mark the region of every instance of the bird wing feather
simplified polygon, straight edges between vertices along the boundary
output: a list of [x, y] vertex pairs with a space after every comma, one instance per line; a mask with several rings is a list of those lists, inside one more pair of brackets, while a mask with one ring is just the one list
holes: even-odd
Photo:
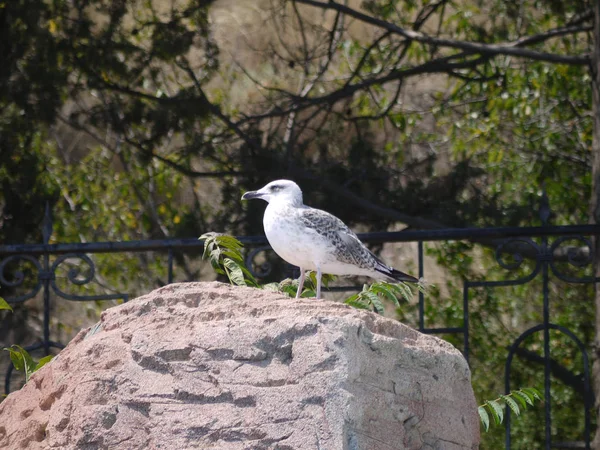
[[337, 260], [341, 262], [358, 266], [367, 269], [374, 269], [374, 266], [382, 265], [383, 267], [388, 268], [375, 255], [366, 248], [353, 231], [348, 228], [340, 219], [325, 211], [312, 208], [301, 209], [300, 218], [304, 225], [312, 229], [333, 243], [336, 249], [335, 255]]

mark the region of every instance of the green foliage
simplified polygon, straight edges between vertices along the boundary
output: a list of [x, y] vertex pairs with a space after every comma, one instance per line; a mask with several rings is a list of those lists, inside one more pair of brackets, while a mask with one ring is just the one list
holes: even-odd
[[[490, 377], [491, 373], [504, 373], [508, 348], [520, 334], [532, 326], [543, 322], [542, 309], [542, 281], [539, 277], [529, 283], [517, 286], [469, 288], [469, 321], [470, 363], [473, 387], [481, 398], [493, 398], [504, 389], [503, 377]], [[511, 271], [501, 268], [495, 258], [494, 250], [462, 242], [426, 243], [426, 254], [447, 270], [446, 281], [437, 288], [431, 290], [425, 301], [425, 327], [459, 327], [463, 325], [463, 303], [464, 285], [461, 279], [477, 282], [523, 278], [535, 268], [535, 261], [525, 259], [519, 267]], [[561, 371], [580, 379], [583, 368], [582, 353], [567, 336], [552, 329], [550, 334], [553, 365], [552, 376], [553, 423], [557, 423], [560, 435], [571, 440], [583, 440], [584, 419], [582, 395], [583, 385], [561, 377]], [[553, 322], [570, 329], [588, 345], [594, 341], [594, 328], [588, 319], [594, 315], [593, 302], [580, 302], [582, 298], [593, 298], [593, 286], [568, 284], [550, 276], [549, 291]], [[535, 385], [543, 375], [543, 333], [532, 334], [522, 342], [511, 366], [511, 384], [518, 386]], [[538, 426], [544, 421], [543, 412], [536, 408], [510, 426], [513, 439], [521, 448], [538, 448], [544, 439], [544, 430]], [[504, 430], [500, 427], [490, 427], [481, 448], [490, 449], [500, 448], [504, 441]], [[398, 314], [404, 324], [419, 325], [417, 306], [406, 305]], [[555, 268], [575, 276], [592, 276], [592, 267], [576, 270], [564, 262], [555, 262]], [[442, 337], [460, 349], [463, 344], [462, 335], [447, 334]], [[502, 257], [507, 262], [511, 262], [514, 255], [508, 254]]]
[[[50, 361], [53, 357], [52, 355], [48, 355], [42, 358], [37, 362], [35, 362], [29, 353], [19, 345], [14, 344], [9, 348], [2, 349], [10, 353], [10, 358], [15, 369], [24, 373], [25, 377], [25, 382], [27, 382], [32, 374]], [[10, 306], [4, 299], [0, 297], [0, 310], [10, 310], [12, 313], [13, 309]]]
[[209, 260], [216, 273], [226, 275], [232, 285], [259, 287], [258, 283], [245, 264], [242, 252], [243, 245], [236, 239], [232, 236], [213, 232], [209, 232], [202, 235], [199, 239], [204, 240], [204, 249], [203, 258]]
[[[102, 0], [42, 0], [38, 2], [0, 1], [0, 108], [0, 201], [3, 213], [0, 241], [17, 243], [40, 242], [40, 224], [46, 201], [59, 204], [54, 214], [66, 225], [54, 231], [60, 240], [120, 240], [132, 238], [142, 229], [145, 239], [183, 228], [187, 216], [172, 212], [167, 194], [160, 190], [160, 177], [177, 178], [171, 165], [189, 169], [194, 157], [203, 151], [215, 152], [201, 125], [208, 115], [205, 94], [199, 89], [218, 69], [218, 50], [211, 40], [207, 11], [211, 1], [184, 0], [165, 10], [158, 1], [130, 1], [106, 2]], [[180, 187], [171, 182], [170, 196]], [[112, 200], [97, 201], [105, 193]], [[156, 211], [163, 201], [166, 211]], [[167, 229], [160, 219], [174, 225]], [[96, 210], [111, 210], [112, 223], [105, 211]], [[201, 59], [190, 55], [202, 53]]]
[[13, 309], [1, 296], [0, 299], [0, 310], [8, 310], [12, 312], [13, 310]]
[[[316, 295], [317, 285], [316, 272], [310, 271], [306, 276], [303, 290], [300, 296], [306, 298], [309, 297], [315, 297]], [[322, 274], [321, 280], [323, 288], [327, 288], [329, 283], [337, 277], [329, 274]], [[294, 280], [293, 285], [297, 290], [298, 280]], [[291, 296], [295, 296], [296, 291], [294, 290]]]
[[25, 382], [29, 381], [30, 376], [50, 361], [54, 357], [51, 355], [46, 356], [35, 362], [29, 353], [25, 349], [15, 344], [9, 348], [5, 348], [2, 350], [8, 351], [12, 362], [16, 370], [24, 372], [25, 378]]
[[371, 284], [372, 285], [365, 284], [361, 292], [355, 294], [346, 299], [345, 303], [351, 306], [362, 309], [370, 309], [380, 314], [384, 313], [384, 307], [383, 300], [387, 299], [397, 307], [400, 307], [400, 298], [407, 302], [413, 298], [413, 293], [409, 285], [403, 282], [393, 283], [383, 281], [379, 281]]
[[533, 406], [535, 399], [542, 401], [542, 396], [538, 390], [534, 388], [522, 388], [507, 395], [502, 395], [494, 400], [488, 400], [478, 407], [478, 411], [482, 425], [487, 432], [490, 426], [490, 416], [492, 417], [495, 424], [500, 425], [503, 421], [504, 415], [503, 404], [508, 406], [512, 410], [515, 415], [520, 416], [521, 409], [525, 409], [527, 405]]
[[[299, 283], [299, 279], [293, 279], [287, 278], [278, 283], [269, 283], [262, 286], [263, 289], [273, 290], [274, 291], [283, 293], [290, 297], [295, 297]], [[315, 297], [317, 285], [316, 274], [314, 271], [310, 271], [306, 276], [304, 284], [303, 290], [300, 296], [303, 298]], [[329, 283], [335, 279], [335, 276], [328, 274], [322, 274], [322, 286], [327, 288]]]

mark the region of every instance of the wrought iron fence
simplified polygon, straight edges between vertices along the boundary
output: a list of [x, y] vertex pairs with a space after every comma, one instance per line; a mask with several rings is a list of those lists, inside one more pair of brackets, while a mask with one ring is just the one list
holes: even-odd
[[[545, 428], [545, 448], [590, 448], [592, 396], [590, 382], [590, 360], [585, 346], [578, 336], [566, 327], [551, 322], [549, 284], [552, 275], [567, 283], [592, 284], [600, 282], [600, 278], [591, 276], [575, 277], [560, 270], [557, 263], [563, 262], [579, 268], [593, 264], [593, 247], [589, 236], [600, 236], [600, 225], [551, 226], [547, 223], [550, 213], [546, 200], [542, 202], [540, 214], [542, 225], [534, 227], [471, 228], [366, 233], [358, 234], [362, 241], [369, 244], [379, 244], [399, 242], [416, 242], [418, 250], [418, 276], [424, 278], [424, 243], [439, 241], [456, 241], [467, 240], [494, 248], [496, 260], [499, 266], [509, 271], [520, 269], [525, 260], [531, 261], [533, 267], [527, 274], [511, 279], [487, 281], [462, 280], [462, 327], [431, 327], [426, 324], [426, 297], [420, 291], [418, 302], [418, 328], [423, 334], [460, 335], [463, 345], [462, 352], [468, 361], [470, 352], [469, 329], [469, 308], [471, 291], [478, 288], [493, 288], [526, 284], [541, 276], [542, 294], [542, 322], [531, 327], [521, 333], [508, 349], [504, 375], [506, 394], [511, 390], [511, 367], [514, 357], [525, 339], [537, 333], [543, 333], [543, 347]], [[202, 249], [203, 242], [196, 239], [180, 239], [62, 244], [49, 244], [52, 231], [51, 210], [47, 207], [42, 229], [43, 244], [0, 245], [0, 287], [16, 292], [20, 289], [27, 290], [4, 298], [11, 304], [21, 303], [38, 295], [43, 297], [43, 331], [38, 343], [24, 347], [29, 351], [42, 350], [47, 356], [52, 348], [63, 349], [63, 343], [52, 340], [50, 333], [50, 296], [71, 301], [86, 301], [120, 299], [127, 302], [129, 295], [125, 293], [94, 295], [77, 295], [66, 292], [56, 284], [56, 274], [59, 266], [68, 260], [76, 259], [87, 266], [87, 272], [83, 277], [80, 268], [69, 269], [67, 276], [68, 282], [81, 286], [93, 282], [95, 274], [95, 262], [89, 255], [155, 251], [167, 253], [167, 284], [174, 281], [174, 253]], [[575, 443], [552, 442], [551, 429], [552, 422], [551, 379], [552, 367], [550, 330], [560, 332], [573, 341], [581, 353], [584, 414], [583, 442]], [[271, 250], [265, 238], [258, 236], [238, 237], [250, 250], [247, 254], [248, 267], [255, 271], [258, 276], [265, 276], [270, 270], [269, 263], [255, 264], [255, 258], [259, 253]], [[30, 263], [36, 271], [28, 280], [25, 273], [14, 268], [20, 262]], [[506, 410], [506, 449], [511, 448], [510, 410]], [[9, 394], [13, 369], [10, 365], [5, 377], [5, 392]], [[337, 286], [336, 291], [351, 291], [360, 286]], [[582, 245], [563, 248], [564, 243], [576, 241]]]

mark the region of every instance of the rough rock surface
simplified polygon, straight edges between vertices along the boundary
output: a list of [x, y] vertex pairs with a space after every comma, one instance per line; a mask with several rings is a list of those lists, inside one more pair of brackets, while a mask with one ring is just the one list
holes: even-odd
[[22, 390], [12, 393], [0, 405], [0, 448], [15, 449], [331, 449], [381, 450], [394, 449], [476, 449], [479, 442], [479, 425], [468, 366], [459, 351], [442, 340], [419, 333], [395, 321], [337, 303], [307, 299], [294, 300], [274, 293], [213, 283], [172, 284], [123, 305], [105, 311], [98, 326], [82, 331], [56, 359], [35, 374]]

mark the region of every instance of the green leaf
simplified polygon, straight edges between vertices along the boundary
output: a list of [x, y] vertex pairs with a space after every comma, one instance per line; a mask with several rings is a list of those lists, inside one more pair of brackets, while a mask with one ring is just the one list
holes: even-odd
[[534, 405], [533, 400], [535, 400], [526, 393], [521, 390], [517, 390], [519, 391], [514, 391], [513, 393], [516, 398], [520, 398], [523, 401], [530, 405]]
[[208, 259], [215, 272], [221, 274], [226, 274], [231, 284], [260, 287], [254, 276], [246, 266], [242, 252], [243, 245], [235, 237], [213, 232], [202, 234], [200, 239], [204, 239], [204, 246], [203, 259]]
[[335, 280], [337, 276], [333, 275], [327, 274], [322, 274], [321, 280], [322, 278], [322, 283], [323, 287], [327, 288], [330, 282]]
[[262, 287], [262, 289], [275, 292], [279, 292], [281, 291], [279, 283], [277, 283], [273, 282], [273, 283], [264, 284]]
[[520, 413], [520, 409], [518, 405], [515, 401], [511, 396], [503, 395], [501, 397], [514, 413], [518, 416]]
[[236, 250], [231, 250], [233, 249], [224, 246], [220, 247], [223, 249], [222, 252], [223, 256], [228, 257], [236, 261], [237, 262], [241, 262], [242, 264], [244, 260], [242, 255], [240, 251]]
[[243, 262], [239, 263], [238, 264], [243, 272], [244, 275], [246, 280], [246, 283], [252, 286], [256, 287], [260, 287], [260, 286], [258, 282], [252, 274], [247, 268], [244, 264]]
[[316, 273], [313, 271], [308, 271], [306, 275], [305, 281], [305, 285], [309, 286], [316, 289], [317, 282], [316, 281]]
[[297, 280], [293, 280], [289, 278], [286, 278], [279, 283], [279, 290], [283, 293], [291, 297], [295, 297], [297, 289]]
[[385, 311], [383, 304], [377, 294], [371, 291], [368, 291], [364, 293], [369, 299], [369, 300], [375, 311], [379, 314], [383, 315]]
[[400, 292], [402, 297], [408, 302], [413, 298], [413, 294], [411, 286], [406, 283], [402, 282], [395, 284], [396, 290], [397, 288]]
[[53, 359], [54, 356], [52, 355], [48, 355], [40, 359], [34, 369], [34, 372], [40, 369], [41, 368]]
[[503, 419], [503, 410], [499, 403], [495, 400], [489, 400], [491, 401], [486, 401], [485, 404], [491, 412], [494, 419], [496, 425], [498, 425], [502, 423]]
[[213, 261], [217, 263], [220, 261], [221, 255], [221, 249], [218, 247], [217, 247], [210, 251], [210, 259], [212, 263]]
[[282, 292], [290, 297], [295, 297], [297, 289], [297, 288], [294, 287], [290, 285], [287, 285], [281, 288]]
[[344, 303], [349, 304], [351, 304], [351, 302], [356, 302], [359, 294], [353, 294], [353, 295], [347, 298], [344, 302]]
[[[522, 413], [519, 403], [523, 409], [526, 409], [527, 405], [532, 405], [535, 399], [541, 400], [541, 394], [536, 388], [524, 388], [514, 391], [507, 395], [500, 395], [499, 399], [487, 401], [478, 408], [483, 408], [490, 412], [496, 424], [502, 423], [503, 419], [503, 408], [500, 402], [502, 401], [518, 416]], [[487, 432], [489, 423], [489, 416], [487, 419], [488, 421], [487, 426], [480, 411], [480, 418]]]
[[215, 236], [216, 233], [212, 232], [211, 232], [203, 234], [199, 239], [204, 241], [204, 250], [202, 258], [206, 259], [213, 247], [214, 246]]
[[377, 292], [382, 294], [390, 300], [396, 306], [400, 307], [400, 303], [397, 295], [398, 291], [394, 287], [385, 285], [383, 285], [377, 288]]
[[22, 355], [19, 351], [12, 348], [3, 348], [4, 351], [8, 351], [10, 355], [10, 358], [13, 364], [13, 365], [17, 371], [23, 371], [25, 366], [25, 363]]
[[347, 304], [358, 309], [369, 309], [369, 306], [362, 302], [358, 300], [358, 296], [354, 296], [345, 300], [345, 304]]
[[10, 310], [12, 313], [13, 309], [1, 296], [0, 299], [0, 310]]
[[479, 416], [482, 423], [486, 432], [489, 430], [490, 421], [489, 416], [484, 406], [479, 406], [478, 409]]
[[11, 360], [16, 370], [24, 372], [26, 382], [28, 381], [30, 376], [35, 370], [36, 365], [30, 355], [26, 350], [19, 346], [15, 344], [8, 348], [4, 348], [4, 350], [9, 351]]
[[240, 286], [246, 286], [246, 281], [245, 281], [243, 272], [238, 263], [229, 258], [225, 258], [223, 263], [227, 270], [227, 275], [231, 283]]
[[537, 389], [533, 388], [521, 388], [521, 391], [525, 393], [530, 396], [532, 400], [535, 399], [542, 401], [542, 394]]
[[[510, 394], [511, 395], [513, 399], [517, 400], [524, 410], [527, 406], [529, 400], [527, 396], [518, 391], [515, 391]], [[523, 399], [526, 398], [527, 400]]]

